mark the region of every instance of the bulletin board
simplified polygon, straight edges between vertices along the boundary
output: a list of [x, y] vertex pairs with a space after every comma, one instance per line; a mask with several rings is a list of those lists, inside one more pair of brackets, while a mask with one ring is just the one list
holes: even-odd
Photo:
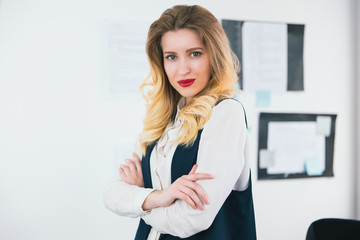
[[238, 75], [240, 88], [248, 92], [250, 91], [267, 90], [274, 92], [299, 91], [304, 91], [303, 62], [305, 24], [294, 24], [273, 22], [245, 21], [222, 19], [221, 23], [230, 43], [231, 48], [239, 60], [240, 64], [240, 71]]
[[335, 136], [336, 114], [291, 113], [267, 113], [261, 112], [259, 119], [258, 156], [258, 180], [318, 177], [329, 177], [334, 176], [333, 169], [334, 144]]

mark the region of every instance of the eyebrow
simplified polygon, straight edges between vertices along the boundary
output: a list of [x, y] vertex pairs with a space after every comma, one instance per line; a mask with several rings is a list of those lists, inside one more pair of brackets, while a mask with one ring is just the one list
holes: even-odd
[[[200, 47], [195, 47], [193, 48], [187, 49], [186, 52], [192, 52], [198, 50], [203, 50], [204, 52], [204, 48]], [[169, 51], [165, 51], [163, 52], [164, 56], [166, 54], [174, 54], [177, 52]]]

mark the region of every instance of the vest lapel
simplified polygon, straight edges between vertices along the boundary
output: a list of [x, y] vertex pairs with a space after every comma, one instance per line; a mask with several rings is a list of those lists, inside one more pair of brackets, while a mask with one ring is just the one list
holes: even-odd
[[188, 174], [191, 170], [194, 164], [196, 164], [198, 151], [199, 143], [201, 137], [202, 129], [198, 131], [198, 133], [197, 138], [193, 144], [187, 147], [184, 145], [178, 145], [175, 152], [172, 160], [171, 169], [171, 181], [172, 183], [182, 176]]
[[145, 156], [142, 159], [142, 167], [143, 179], [145, 188], [152, 188], [151, 172], [150, 167], [150, 159], [151, 153], [153, 149], [156, 144], [157, 141], [151, 145], [147, 148]]

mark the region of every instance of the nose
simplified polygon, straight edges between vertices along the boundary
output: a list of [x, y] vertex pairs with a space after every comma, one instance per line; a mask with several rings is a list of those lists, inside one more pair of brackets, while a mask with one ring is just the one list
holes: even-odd
[[188, 74], [191, 70], [190, 64], [188, 59], [182, 59], [179, 64], [179, 70], [178, 68], [179, 74], [185, 75]]

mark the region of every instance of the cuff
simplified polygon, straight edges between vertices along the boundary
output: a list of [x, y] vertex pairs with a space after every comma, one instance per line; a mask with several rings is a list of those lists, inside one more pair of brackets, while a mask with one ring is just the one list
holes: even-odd
[[142, 208], [142, 206], [145, 200], [151, 192], [152, 192], [156, 189], [148, 188], [146, 188], [141, 191], [138, 192], [134, 200], [134, 212], [141, 216], [146, 214], [146, 213], [150, 211], [144, 211]]

